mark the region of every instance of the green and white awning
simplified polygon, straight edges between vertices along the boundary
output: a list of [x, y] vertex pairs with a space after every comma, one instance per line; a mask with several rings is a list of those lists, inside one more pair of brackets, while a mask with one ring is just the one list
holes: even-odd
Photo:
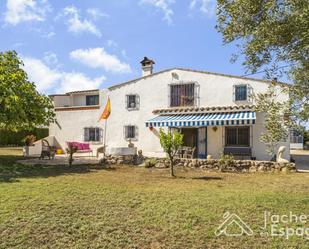
[[215, 126], [238, 125], [243, 125], [254, 124], [256, 117], [256, 113], [251, 111], [245, 111], [241, 112], [231, 112], [209, 113], [182, 114], [160, 115], [151, 119], [146, 122], [146, 127], [188, 127]]

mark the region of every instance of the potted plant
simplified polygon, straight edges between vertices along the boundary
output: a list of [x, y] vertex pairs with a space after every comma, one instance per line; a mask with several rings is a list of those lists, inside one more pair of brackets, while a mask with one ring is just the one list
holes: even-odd
[[28, 135], [21, 141], [26, 145], [23, 148], [23, 152], [24, 156], [29, 156], [29, 147], [33, 146], [35, 141], [36, 141], [36, 137], [33, 135]]

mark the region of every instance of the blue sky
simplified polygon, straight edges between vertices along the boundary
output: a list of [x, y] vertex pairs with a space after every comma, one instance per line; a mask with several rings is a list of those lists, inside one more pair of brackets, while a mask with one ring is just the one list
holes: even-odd
[[[240, 61], [230, 64], [231, 55], [237, 51], [235, 45], [223, 45], [222, 36], [216, 31], [215, 0], [184, 0], [180, 1], [168, 0], [89, 0], [85, 1], [61, 0], [2, 0], [0, 4], [0, 43], [1, 51], [15, 49], [23, 59], [29, 76], [36, 84], [40, 92], [49, 94], [77, 90], [103, 88], [141, 76], [140, 62], [145, 55], [156, 61], [155, 71], [173, 67], [182, 67], [238, 75], [245, 75], [245, 70]], [[254, 77], [262, 77], [262, 74]]]

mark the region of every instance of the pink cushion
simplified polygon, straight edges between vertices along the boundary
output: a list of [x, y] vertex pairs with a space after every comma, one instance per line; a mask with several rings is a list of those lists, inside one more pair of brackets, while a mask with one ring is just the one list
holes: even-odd
[[86, 143], [83, 143], [82, 146], [83, 150], [90, 150], [90, 144]]
[[77, 150], [82, 150], [82, 147], [80, 143], [76, 142], [75, 141], [73, 146], [76, 147]]

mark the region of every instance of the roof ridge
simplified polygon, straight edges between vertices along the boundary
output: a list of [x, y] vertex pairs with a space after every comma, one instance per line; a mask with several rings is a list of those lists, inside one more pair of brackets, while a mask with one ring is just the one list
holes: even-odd
[[[216, 75], [226, 77], [230, 77], [234, 78], [251, 80], [259, 82], [267, 83], [269, 84], [274, 82], [270, 80], [257, 79], [255, 78], [241, 76], [228, 74], [212, 72], [200, 70], [191, 69], [187, 68], [178, 67], [174, 67], [172, 68], [164, 69], [160, 71], [154, 73], [150, 75], [144, 76], [131, 80], [121, 83], [113, 85], [107, 88], [107, 89], [112, 90], [118, 87], [135, 82], [139, 80], [145, 79], [163, 73], [174, 70], [178, 70], [194, 72], [212, 75]], [[288, 86], [291, 84], [284, 82], [276, 82], [276, 84], [285, 85], [283, 86]]]

